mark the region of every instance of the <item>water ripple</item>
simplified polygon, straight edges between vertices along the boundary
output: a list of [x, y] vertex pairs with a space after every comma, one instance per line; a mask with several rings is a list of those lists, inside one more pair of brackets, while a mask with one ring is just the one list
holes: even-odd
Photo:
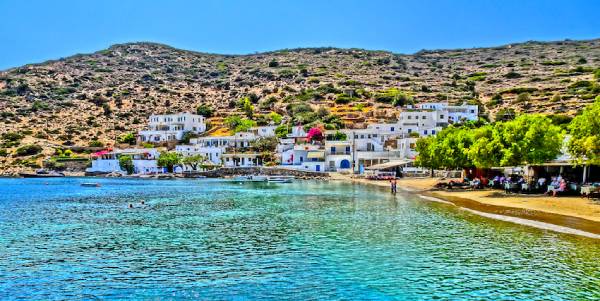
[[442, 204], [419, 202], [416, 195], [402, 194], [393, 197], [375, 188], [336, 183], [302, 182], [291, 184], [240, 184], [210, 180], [188, 181], [164, 181], [101, 179], [102, 188], [81, 188], [78, 184], [86, 179], [61, 179], [43, 180], [1, 179], [0, 185], [0, 300], [35, 299], [164, 299], [245, 300], [249, 299], [368, 300], [600, 300], [600, 246], [598, 241], [491, 220]]

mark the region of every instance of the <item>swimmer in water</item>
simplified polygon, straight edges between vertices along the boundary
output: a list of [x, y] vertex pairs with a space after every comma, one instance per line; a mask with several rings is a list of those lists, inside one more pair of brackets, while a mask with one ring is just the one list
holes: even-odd
[[133, 209], [133, 204], [130, 203], [128, 207], [131, 209], [132, 207]]
[[141, 200], [141, 205], [145, 205], [145, 201], [143, 200]]

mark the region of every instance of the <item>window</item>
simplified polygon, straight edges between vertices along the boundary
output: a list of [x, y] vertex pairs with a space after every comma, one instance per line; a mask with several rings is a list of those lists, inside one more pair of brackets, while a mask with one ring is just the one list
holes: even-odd
[[443, 119], [444, 117], [444, 115], [440, 115], [440, 119]]
[[408, 133], [411, 133], [412, 131], [412, 129], [408, 129]]
[[412, 119], [412, 116], [408, 115], [410, 116], [407, 116], [407, 119], [410, 119], [408, 120]]
[[393, 132], [395, 129], [396, 128], [392, 127], [389, 129]]
[[335, 147], [331, 147], [330, 149], [331, 153], [335, 153], [336, 152], [336, 148]]
[[432, 130], [432, 135], [436, 134], [435, 133], [435, 130]]
[[422, 116], [422, 119], [427, 119], [426, 116]]
[[473, 110], [471, 110], [471, 113], [475, 113], [475, 111]]
[[428, 131], [426, 130], [424, 130], [424, 135], [427, 135], [428, 133]]
[[350, 154], [350, 146], [346, 146], [346, 154]]

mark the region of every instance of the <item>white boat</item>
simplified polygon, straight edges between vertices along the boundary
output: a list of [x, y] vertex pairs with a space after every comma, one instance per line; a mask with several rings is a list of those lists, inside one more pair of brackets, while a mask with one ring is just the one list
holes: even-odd
[[268, 177], [267, 176], [259, 175], [248, 175], [246, 176], [235, 176], [234, 179], [235, 181], [254, 182], [266, 182]]
[[268, 182], [273, 183], [290, 183], [296, 178], [293, 176], [269, 176], [267, 179]]
[[81, 186], [86, 187], [99, 187], [101, 186], [100, 183], [97, 183], [88, 182], [84, 183], [81, 183]]
[[251, 182], [263, 182], [267, 181], [268, 177], [267, 176], [259, 175], [252, 175], [248, 177]]

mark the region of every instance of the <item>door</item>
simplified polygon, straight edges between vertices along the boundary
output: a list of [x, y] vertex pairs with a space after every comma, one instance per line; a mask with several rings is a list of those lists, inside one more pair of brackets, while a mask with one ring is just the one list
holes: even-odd
[[320, 170], [320, 165], [316, 165], [315, 168], [317, 169], [315, 169], [318, 173]]
[[340, 162], [340, 168], [345, 169], [346, 169], [350, 168], [350, 164], [349, 160], [348, 160], [345, 159]]

